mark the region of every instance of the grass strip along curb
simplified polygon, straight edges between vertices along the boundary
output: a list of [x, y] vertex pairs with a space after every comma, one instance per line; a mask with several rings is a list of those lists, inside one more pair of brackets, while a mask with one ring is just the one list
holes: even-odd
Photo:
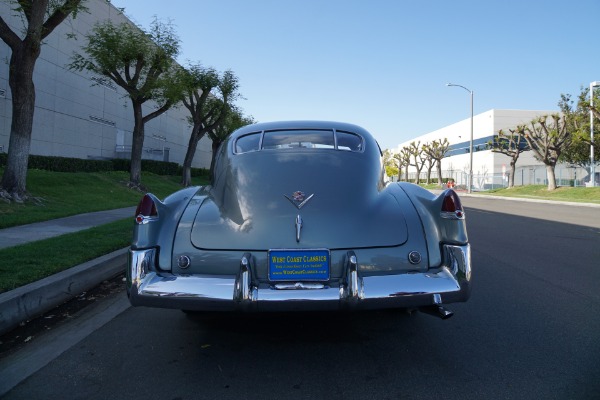
[[590, 203], [595, 204], [600, 204], [600, 187], [560, 187], [552, 191], [548, 191], [546, 185], [529, 185], [510, 188], [496, 189], [478, 193], [491, 196], [517, 198], [543, 200], [574, 202]]
[[28, 284], [114, 251], [128, 246], [131, 242], [133, 223], [131, 218], [121, 220], [81, 231], [5, 249], [0, 250], [0, 293]]

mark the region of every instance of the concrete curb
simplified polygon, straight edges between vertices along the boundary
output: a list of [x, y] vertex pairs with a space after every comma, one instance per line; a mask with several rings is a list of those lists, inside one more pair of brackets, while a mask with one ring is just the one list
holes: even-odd
[[21, 323], [36, 317], [77, 296], [82, 293], [95, 287], [101, 282], [114, 277], [124, 272], [127, 261], [128, 248], [124, 248], [79, 265], [32, 283], [4, 293], [0, 294], [0, 335], [8, 332], [16, 327]]

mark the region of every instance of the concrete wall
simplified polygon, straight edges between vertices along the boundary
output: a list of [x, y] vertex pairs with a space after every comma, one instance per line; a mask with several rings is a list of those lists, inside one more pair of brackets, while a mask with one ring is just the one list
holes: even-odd
[[[45, 41], [34, 71], [34, 82], [36, 89], [36, 102], [31, 147], [31, 154], [82, 158], [129, 158], [133, 126], [133, 113], [130, 101], [124, 90], [102, 77], [83, 72], [70, 71], [67, 67], [74, 52], [78, 51], [85, 42], [84, 36], [97, 22], [108, 19], [117, 24], [129, 21], [118, 9], [105, 0], [87, 0], [88, 13], [83, 12], [61, 24]], [[191, 129], [187, 122], [188, 110], [181, 107], [169, 111], [146, 124], [143, 158], [161, 160], [168, 156], [168, 161], [183, 163]], [[8, 82], [8, 64], [10, 56], [10, 48], [0, 40], [0, 146], [4, 152], [8, 151], [11, 120], [11, 94]], [[210, 141], [206, 137], [199, 143], [193, 167], [209, 167], [211, 152]], [[20, 32], [23, 27], [20, 17], [11, 10], [11, 5], [4, 1], [0, 5], [0, 14], [14, 31]], [[151, 112], [156, 105], [149, 101], [144, 110], [144, 114]], [[77, 39], [68, 38], [73, 33]]]

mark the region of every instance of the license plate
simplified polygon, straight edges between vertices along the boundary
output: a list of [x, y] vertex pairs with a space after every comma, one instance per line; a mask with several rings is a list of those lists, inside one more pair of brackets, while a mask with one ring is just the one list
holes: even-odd
[[272, 281], [325, 281], [329, 280], [330, 274], [330, 254], [329, 250], [323, 249], [314, 249], [304, 250], [270, 250], [268, 254], [269, 260], [269, 279]]

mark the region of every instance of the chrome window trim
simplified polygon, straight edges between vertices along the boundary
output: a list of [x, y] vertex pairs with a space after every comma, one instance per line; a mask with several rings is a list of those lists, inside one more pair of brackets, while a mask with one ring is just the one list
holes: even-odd
[[[276, 148], [264, 149], [264, 140], [266, 132], [301, 131], [299, 130], [314, 131], [330, 131], [333, 135], [333, 147], [329, 148], [325, 147], [312, 149], [310, 150], [330, 150], [354, 153], [365, 153], [366, 142], [364, 137], [358, 133], [345, 130], [339, 130], [335, 128], [328, 128], [324, 129], [314, 128], [291, 128], [289, 129], [265, 130], [247, 133], [236, 138], [235, 139], [232, 144], [232, 153], [236, 155], [256, 152], [259, 151], [294, 151], [297, 149], [278, 149]], [[338, 133], [357, 136], [360, 140], [360, 150], [345, 149], [343, 150], [339, 148]], [[237, 143], [240, 139], [256, 134], [260, 135], [259, 139], [258, 148], [257, 150], [245, 151], [237, 151]]]

